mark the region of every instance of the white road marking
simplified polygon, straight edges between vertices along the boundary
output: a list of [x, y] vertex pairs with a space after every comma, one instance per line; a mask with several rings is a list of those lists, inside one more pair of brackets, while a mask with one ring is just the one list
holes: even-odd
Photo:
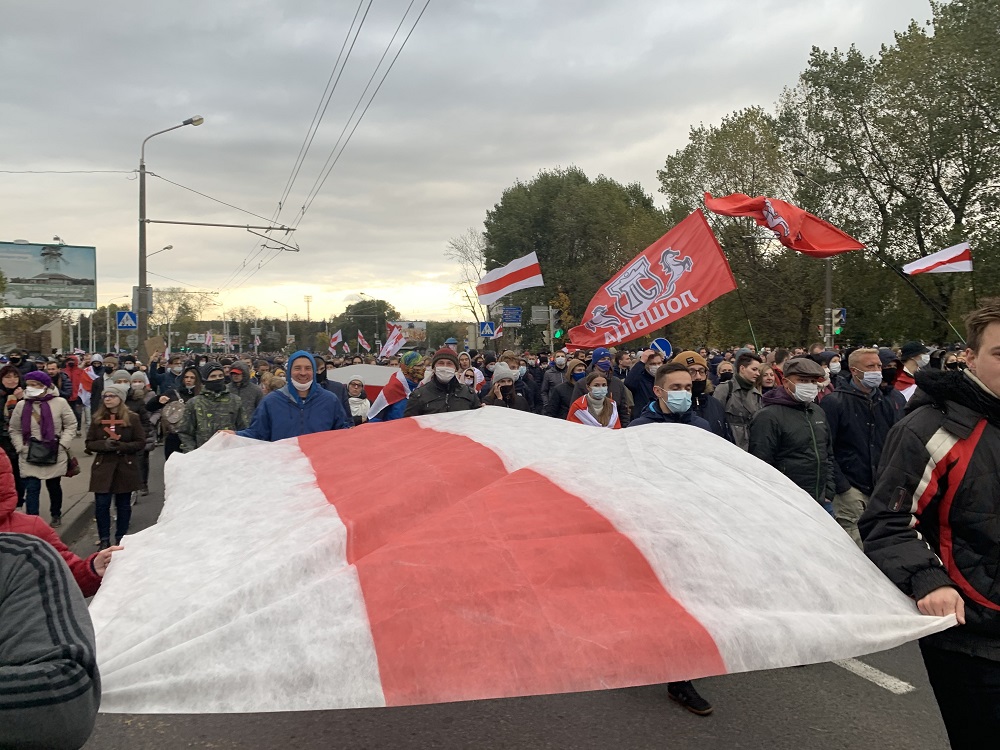
[[834, 661], [833, 663], [858, 676], [869, 681], [882, 688], [897, 695], [905, 694], [917, 690], [914, 686], [858, 660], [852, 658], [844, 660]]

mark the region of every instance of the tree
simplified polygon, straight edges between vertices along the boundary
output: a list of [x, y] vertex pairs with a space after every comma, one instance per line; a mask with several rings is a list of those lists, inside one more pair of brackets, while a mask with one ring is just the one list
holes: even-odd
[[356, 347], [357, 333], [360, 329], [368, 344], [374, 348], [376, 340], [385, 340], [386, 322], [400, 319], [400, 314], [390, 303], [381, 299], [364, 299], [348, 305], [344, 312], [334, 317], [329, 323], [329, 329], [331, 333], [341, 330], [345, 339], [354, 351]]
[[459, 280], [455, 285], [456, 291], [462, 299], [461, 309], [469, 311], [477, 323], [488, 320], [489, 316], [485, 307], [479, 303], [476, 287], [486, 272], [486, 254], [487, 244], [484, 234], [470, 227], [466, 233], [449, 241], [445, 256], [459, 264], [460, 272]]

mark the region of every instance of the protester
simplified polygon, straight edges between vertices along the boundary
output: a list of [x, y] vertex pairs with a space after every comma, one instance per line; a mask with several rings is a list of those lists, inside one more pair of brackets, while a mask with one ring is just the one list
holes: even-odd
[[95, 493], [95, 513], [100, 550], [111, 547], [111, 503], [115, 503], [116, 513], [115, 544], [119, 544], [128, 531], [131, 515], [131, 494], [144, 486], [141, 474], [141, 463], [147, 444], [147, 434], [138, 414], [125, 405], [129, 392], [124, 385], [114, 384], [105, 387], [102, 397], [102, 406], [98, 408], [87, 434], [87, 450], [96, 454], [91, 469], [89, 491]]
[[24, 503], [24, 488], [22, 479], [20, 474], [18, 453], [10, 437], [11, 415], [15, 407], [24, 394], [24, 385], [19, 369], [9, 364], [0, 368], [0, 396], [3, 400], [2, 413], [2, 426], [0, 426], [0, 445], [11, 463], [18, 501], [18, 507]]
[[582, 361], [577, 359], [572, 359], [562, 367], [563, 382], [549, 391], [548, 398], [543, 413], [547, 416], [565, 420], [575, 399], [574, 394], [576, 383], [586, 377], [586, 367]]
[[541, 395], [543, 401], [543, 405], [547, 404], [550, 397], [550, 392], [566, 381], [567, 356], [562, 352], [557, 352], [548, 367], [544, 372], [542, 380]]
[[39, 515], [41, 485], [44, 480], [49, 495], [51, 524], [54, 529], [60, 527], [63, 497], [61, 479], [66, 474], [70, 447], [76, 431], [76, 418], [65, 399], [58, 396], [49, 376], [42, 371], [30, 371], [25, 376], [24, 399], [18, 402], [11, 413], [9, 436], [19, 458], [19, 469], [25, 489], [26, 512], [30, 515]]
[[178, 431], [184, 416], [186, 403], [200, 393], [201, 387], [200, 377], [197, 367], [189, 364], [182, 372], [181, 376], [177, 381], [177, 386], [149, 402], [146, 408], [152, 413], [160, 413], [159, 425], [163, 433], [164, 459], [168, 459], [175, 452], [179, 451], [181, 446], [181, 439]]
[[355, 426], [359, 426], [368, 420], [368, 413], [371, 408], [371, 403], [367, 398], [363, 380], [358, 377], [354, 377], [348, 382], [347, 387], [349, 399], [350, 413]]
[[693, 382], [691, 375], [686, 365], [680, 362], [669, 362], [659, 367], [654, 378], [653, 399], [642, 412], [629, 426], [658, 423], [686, 424], [712, 432], [710, 424], [692, 411], [693, 398], [692, 394]]
[[930, 360], [929, 349], [918, 341], [912, 341], [904, 344], [900, 351], [899, 359], [901, 363], [899, 367], [894, 388], [901, 392], [907, 401], [912, 397], [916, 389], [915, 375], [919, 369], [927, 366]]
[[85, 372], [78, 357], [74, 355], [68, 355], [65, 362], [65, 374], [70, 382], [70, 395], [67, 400], [77, 418], [77, 436], [81, 435], [84, 415], [88, 413], [83, 396], [89, 392], [90, 384], [90, 378]]
[[730, 431], [724, 408], [720, 402], [712, 396], [714, 387], [708, 377], [708, 364], [702, 355], [690, 350], [679, 352], [671, 361], [683, 365], [691, 376], [692, 413], [707, 422], [709, 431], [733, 443], [733, 437]]
[[515, 380], [516, 374], [505, 362], [498, 362], [493, 374], [493, 386], [483, 402], [485, 405], [516, 409], [527, 412], [531, 410], [528, 402], [523, 395], [516, 392], [515, 387]]
[[736, 445], [747, 451], [749, 447], [749, 429], [752, 418], [762, 406], [762, 395], [757, 386], [762, 359], [754, 353], [745, 351], [735, 359], [735, 377], [731, 380], [723, 380], [720, 374], [720, 383], [713, 393], [713, 397], [722, 402], [728, 424]]
[[175, 353], [171, 353], [166, 367], [162, 366], [161, 354], [157, 351], [150, 360], [148, 372], [150, 383], [160, 396], [164, 395], [178, 387], [184, 370], [184, 359], [182, 355]]
[[94, 727], [101, 696], [94, 632], [85, 601], [79, 590], [69, 582], [69, 572], [57, 552], [43, 540], [25, 533], [0, 533], [0, 748], [45, 748], [49, 750], [75, 750], [86, 743]]
[[338, 398], [319, 384], [316, 379], [316, 361], [310, 353], [301, 350], [294, 353], [288, 360], [290, 379], [284, 387], [267, 395], [260, 404], [249, 427], [245, 426], [238, 431], [238, 435], [271, 442], [288, 438], [335, 429], [347, 429], [353, 426], [353, 421]]
[[820, 382], [826, 376], [822, 366], [809, 357], [795, 357], [785, 362], [783, 387], [773, 389], [763, 400], [763, 407], [753, 415], [748, 432], [750, 453], [778, 470], [806, 492], [829, 513], [833, 514], [833, 499], [836, 492], [833, 455], [829, 429], [824, 412], [815, 402]]
[[604, 370], [594, 370], [576, 385], [583, 388], [584, 393], [572, 403], [567, 416], [567, 421], [576, 422], [584, 425], [614, 429], [619, 429], [623, 426], [618, 406], [609, 392], [609, 384], [611, 376]]
[[181, 452], [185, 453], [193, 451], [206, 443], [219, 431], [231, 431], [247, 429], [248, 423], [240, 399], [228, 391], [223, 368], [219, 363], [210, 363], [201, 368], [202, 388], [200, 393], [186, 402], [184, 414], [178, 432], [181, 443]]
[[967, 316], [966, 370], [948, 371], [921, 370], [915, 374], [916, 392], [908, 404], [908, 414], [892, 428], [885, 443], [873, 493], [858, 526], [867, 556], [927, 615], [955, 615], [959, 626], [924, 638], [919, 642], [925, 666], [953, 748], [978, 748], [990, 744], [1000, 733], [1000, 595], [997, 584], [997, 560], [1000, 554], [1000, 474], [997, 470], [1000, 438], [1000, 301], [994, 300]]
[[[431, 360], [433, 374], [427, 383], [418, 387], [410, 393], [404, 413], [406, 417], [467, 410], [478, 408], [481, 404], [477, 396], [455, 378], [458, 366], [458, 358], [454, 351], [446, 347], [436, 351]], [[495, 365], [489, 369], [492, 375]]]
[[251, 381], [250, 374], [250, 367], [241, 360], [233, 363], [229, 370], [230, 379], [228, 390], [240, 399], [247, 419], [252, 422], [254, 414], [264, 396], [259, 386]]
[[641, 353], [638, 360], [631, 368], [623, 383], [632, 393], [634, 403], [637, 405], [636, 411], [641, 414], [649, 404], [656, 400], [654, 393], [655, 374], [664, 362], [663, 352], [649, 348]]
[[837, 493], [833, 500], [834, 518], [861, 548], [862, 544], [857, 525], [858, 520], [866, 507], [875, 485], [875, 478], [885, 441], [890, 429], [903, 417], [906, 402], [902, 395], [893, 389], [884, 392], [880, 387], [882, 383], [882, 365], [876, 349], [856, 349], [850, 356], [848, 362], [851, 380], [844, 382], [820, 403], [826, 415], [833, 448]]
[[425, 375], [426, 365], [424, 358], [417, 352], [411, 351], [403, 354], [399, 361], [399, 370], [388, 382], [373, 404], [369, 414], [369, 421], [374, 423], [398, 419], [403, 417], [407, 406], [407, 400], [412, 391], [417, 388]]

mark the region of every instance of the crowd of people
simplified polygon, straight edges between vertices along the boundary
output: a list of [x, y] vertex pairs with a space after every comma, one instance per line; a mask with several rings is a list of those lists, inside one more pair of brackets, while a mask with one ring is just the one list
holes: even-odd
[[[971, 627], [925, 639], [921, 647], [952, 738], [973, 704], [1000, 727], [1000, 709], [958, 677], [972, 668], [996, 688], [1000, 665], [1000, 602], [995, 561], [1000, 551], [1000, 484], [996, 467], [1000, 409], [1000, 306], [992, 305], [969, 317], [969, 346], [944, 350], [913, 341], [896, 348], [755, 347], [691, 348], [669, 356], [657, 349], [564, 349], [556, 352], [460, 351], [449, 345], [426, 355], [412, 350], [385, 361], [358, 356], [325, 358], [305, 351], [267, 356], [153, 355], [146, 364], [129, 355], [95, 354], [32, 362], [24, 352], [12, 351], [0, 371], [0, 385], [5, 401], [0, 439], [0, 531], [19, 531], [49, 540], [68, 562], [84, 593], [93, 592], [128, 529], [131, 503], [148, 488], [150, 452], [162, 444], [165, 457], [196, 450], [220, 431], [267, 441], [424, 415], [484, 408], [505, 408], [607, 430], [667, 423], [705, 430], [770, 464], [812, 497], [926, 614], [954, 614]], [[73, 556], [37, 518], [42, 482], [49, 494], [52, 527], [61, 524], [61, 479], [80, 465], [70, 451], [72, 438], [83, 435], [93, 460], [90, 471], [100, 549], [86, 561]], [[391, 377], [372, 400], [362, 376], [336, 377], [338, 368], [360, 364], [388, 366]], [[689, 681], [669, 684], [669, 696], [694, 713], [707, 715], [713, 708]], [[957, 443], [967, 448], [949, 463]]]

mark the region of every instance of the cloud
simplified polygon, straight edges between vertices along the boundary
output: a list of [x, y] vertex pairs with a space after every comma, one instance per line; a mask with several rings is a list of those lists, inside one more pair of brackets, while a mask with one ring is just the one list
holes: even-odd
[[[507, 186], [561, 164], [657, 190], [655, 174], [667, 155], [684, 145], [689, 127], [752, 104], [772, 105], [783, 87], [794, 84], [811, 47], [857, 46], [872, 54], [912, 17], [926, 18], [930, 9], [924, 0], [846, 0], [798, 3], [720, 1], [700, 4], [646, 0], [525, 0], [444, 2], [434, 0], [332, 173], [293, 235], [302, 253], [281, 253], [257, 271], [270, 252], [254, 257], [255, 238], [237, 230], [149, 225], [149, 252], [171, 243], [175, 249], [150, 258], [150, 270], [199, 288], [223, 288], [226, 306], [254, 304], [275, 315], [274, 290], [287, 290], [291, 311], [305, 313], [304, 294], [314, 295], [313, 310], [328, 309], [356, 290], [379, 291], [412, 318], [454, 317], [449, 279], [458, 275], [443, 253], [449, 239], [481, 223]], [[0, 128], [4, 169], [135, 169], [143, 137], [197, 113], [207, 122], [156, 137], [147, 144], [147, 165], [157, 174], [267, 217], [272, 216], [358, 4], [304, 0], [254, 0], [237, 4], [178, 0], [164, 4], [113, 0], [91, 7], [66, 0], [11, 5], [0, 30], [0, 96], [6, 105]], [[0, 196], [6, 209], [0, 239], [44, 240], [57, 233], [68, 242], [98, 246], [100, 299], [129, 293], [137, 274], [137, 185], [133, 175], [0, 175]], [[375, 2], [279, 220], [293, 223], [408, 2]], [[150, 218], [230, 223], [259, 221], [150, 177], [148, 211]], [[410, 11], [411, 24], [423, 0]]]

